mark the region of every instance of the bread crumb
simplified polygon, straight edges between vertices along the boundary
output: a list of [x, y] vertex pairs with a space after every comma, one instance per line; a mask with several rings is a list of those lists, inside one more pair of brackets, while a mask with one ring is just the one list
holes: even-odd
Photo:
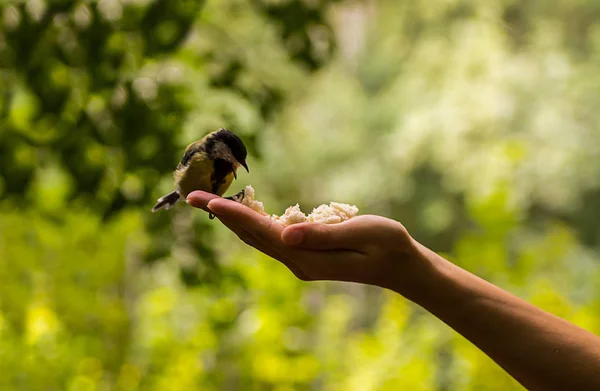
[[249, 207], [255, 211], [264, 215], [268, 214], [264, 210], [264, 206], [262, 202], [255, 200], [255, 189], [250, 185], [245, 187], [244, 192], [244, 197], [242, 200], [242, 204]]
[[[279, 223], [287, 226], [304, 222], [308, 222], [326, 224], [333, 224], [340, 223], [356, 216], [359, 210], [356, 206], [337, 202], [330, 202], [329, 205], [324, 204], [317, 207], [307, 216], [301, 210], [299, 204], [294, 205], [287, 208], [283, 215], [279, 216], [274, 214], [269, 217]], [[255, 199], [255, 189], [250, 185], [245, 188], [245, 195], [241, 203], [264, 215], [269, 215], [265, 212], [263, 203]]]
[[307, 221], [307, 217], [301, 210], [298, 203], [295, 205], [287, 208], [282, 216], [273, 215], [272, 218], [275, 217], [274, 220], [284, 225], [288, 225], [300, 223]]
[[340, 223], [357, 215], [359, 209], [355, 206], [335, 202], [331, 202], [330, 205], [321, 205], [314, 209], [307, 219], [310, 222], [326, 224], [333, 224]]

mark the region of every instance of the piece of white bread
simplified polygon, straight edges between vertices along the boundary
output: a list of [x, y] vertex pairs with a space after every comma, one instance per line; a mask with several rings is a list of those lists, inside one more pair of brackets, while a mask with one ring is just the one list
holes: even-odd
[[244, 197], [241, 203], [246, 206], [247, 206], [256, 211], [264, 215], [266, 215], [263, 204], [262, 202], [255, 200], [255, 189], [250, 185], [245, 187], [244, 193]]
[[323, 204], [314, 209], [310, 215], [306, 218], [309, 222], [313, 222], [327, 224], [334, 224], [343, 222], [357, 215], [359, 209], [355, 206], [331, 201], [329, 205]]
[[[299, 204], [294, 205], [287, 208], [283, 215], [280, 216], [274, 215], [269, 216], [274, 220], [284, 225], [288, 225], [306, 222], [329, 224], [333, 224], [340, 223], [354, 217], [358, 214], [358, 209], [356, 206], [335, 202], [331, 202], [329, 205], [323, 204], [315, 208], [307, 217], [301, 210]], [[245, 195], [241, 203], [266, 216], [263, 203], [255, 199], [255, 189], [250, 185], [245, 187]]]

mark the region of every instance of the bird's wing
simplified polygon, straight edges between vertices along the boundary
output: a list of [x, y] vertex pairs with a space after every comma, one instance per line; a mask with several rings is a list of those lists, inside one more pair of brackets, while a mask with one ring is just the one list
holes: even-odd
[[215, 132], [211, 132], [205, 136], [200, 140], [192, 143], [188, 145], [181, 160], [179, 164], [180, 167], [186, 166], [190, 161], [193, 156], [197, 153], [202, 151], [206, 149], [206, 142]]
[[186, 166], [190, 161], [193, 155], [201, 151], [203, 148], [202, 144], [199, 142], [194, 142], [187, 147], [185, 152], [181, 160], [180, 165], [182, 166]]

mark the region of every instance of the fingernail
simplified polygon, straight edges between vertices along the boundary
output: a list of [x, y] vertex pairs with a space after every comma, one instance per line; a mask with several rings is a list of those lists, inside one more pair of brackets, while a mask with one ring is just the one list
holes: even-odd
[[292, 230], [286, 234], [285, 234], [283, 239], [286, 244], [293, 245], [297, 245], [301, 243], [303, 239], [304, 235], [299, 229], [295, 229], [297, 230]]
[[189, 198], [186, 198], [185, 202], [189, 205], [193, 207], [201, 207], [202, 204], [195, 199], [191, 197], [187, 197]]
[[207, 203], [206, 208], [210, 211], [214, 213], [215, 212], [214, 209], [214, 204], [215, 204], [212, 200]]

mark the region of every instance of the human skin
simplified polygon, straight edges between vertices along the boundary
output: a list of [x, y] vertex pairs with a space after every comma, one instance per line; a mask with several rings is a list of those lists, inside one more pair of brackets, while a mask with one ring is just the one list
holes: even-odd
[[186, 201], [191, 205], [212, 213], [244, 242], [286, 265], [295, 276], [305, 281], [332, 280], [369, 284], [394, 291], [424, 308], [473, 343], [525, 387], [530, 390], [600, 390], [600, 337], [537, 307], [455, 265], [419, 243], [412, 237], [401, 223], [379, 216], [361, 215], [342, 223], [329, 225], [310, 223], [297, 224], [286, 227], [239, 203], [227, 200], [208, 193], [198, 191], [190, 194]]

